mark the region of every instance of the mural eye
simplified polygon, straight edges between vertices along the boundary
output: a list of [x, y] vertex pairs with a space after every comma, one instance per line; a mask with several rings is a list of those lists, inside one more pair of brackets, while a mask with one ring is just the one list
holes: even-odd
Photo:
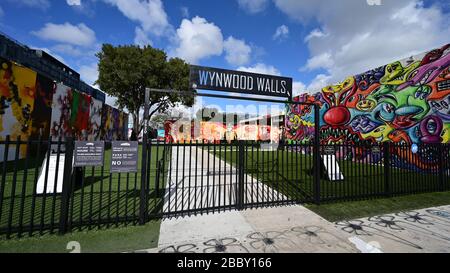
[[352, 102], [353, 101], [355, 97], [350, 97], [348, 101], [348, 102]]
[[443, 101], [442, 100], [441, 104], [444, 108], [448, 109], [449, 108], [449, 104], [447, 102]]
[[392, 70], [391, 66], [388, 66], [386, 69], [387, 72], [390, 73], [392, 72]]
[[377, 133], [383, 130], [380, 128], [378, 128], [373, 132]]
[[436, 133], [437, 125], [435, 121], [431, 119], [427, 122], [427, 131], [432, 134]]

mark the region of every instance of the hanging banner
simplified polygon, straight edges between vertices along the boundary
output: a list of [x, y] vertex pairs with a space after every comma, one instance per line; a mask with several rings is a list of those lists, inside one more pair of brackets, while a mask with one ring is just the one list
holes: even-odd
[[292, 78], [261, 74], [237, 71], [190, 65], [190, 86], [194, 89], [199, 89], [220, 91], [259, 95], [288, 98], [292, 99]]

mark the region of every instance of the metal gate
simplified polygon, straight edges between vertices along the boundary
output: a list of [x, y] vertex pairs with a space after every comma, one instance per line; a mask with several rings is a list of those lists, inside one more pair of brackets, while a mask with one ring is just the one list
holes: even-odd
[[[313, 176], [312, 168], [314, 158], [312, 154], [314, 145], [294, 144], [283, 144], [249, 141], [236, 141], [229, 143], [207, 143], [198, 141], [186, 143], [150, 143], [149, 152], [156, 153], [163, 151], [165, 156], [157, 162], [155, 181], [149, 181], [149, 189], [155, 188], [157, 194], [163, 194], [163, 205], [155, 214], [168, 216], [234, 209], [240, 209], [312, 201], [314, 197]], [[149, 217], [155, 216], [153, 208], [150, 207]]]

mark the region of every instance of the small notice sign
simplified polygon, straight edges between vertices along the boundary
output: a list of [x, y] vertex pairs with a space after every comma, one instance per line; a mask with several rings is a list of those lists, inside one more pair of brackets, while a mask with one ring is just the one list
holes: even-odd
[[111, 160], [110, 173], [121, 173], [138, 172], [138, 141], [127, 142], [129, 141], [113, 141], [112, 144]]
[[74, 160], [74, 167], [93, 166], [103, 166], [104, 156], [104, 141], [75, 141]]

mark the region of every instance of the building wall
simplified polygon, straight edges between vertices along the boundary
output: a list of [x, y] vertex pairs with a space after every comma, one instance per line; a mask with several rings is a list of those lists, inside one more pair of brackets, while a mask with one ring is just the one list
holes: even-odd
[[[312, 95], [304, 94], [294, 98], [295, 101], [316, 103], [320, 105], [320, 141], [325, 144], [334, 143], [353, 144], [364, 143], [391, 142], [407, 144], [418, 143], [450, 143], [450, 43], [440, 48], [418, 55], [382, 66], [358, 75], [351, 76], [337, 84], [324, 87], [320, 92]], [[290, 105], [287, 110], [286, 127], [286, 139], [304, 142], [310, 142], [314, 136], [314, 111], [312, 107]]]

